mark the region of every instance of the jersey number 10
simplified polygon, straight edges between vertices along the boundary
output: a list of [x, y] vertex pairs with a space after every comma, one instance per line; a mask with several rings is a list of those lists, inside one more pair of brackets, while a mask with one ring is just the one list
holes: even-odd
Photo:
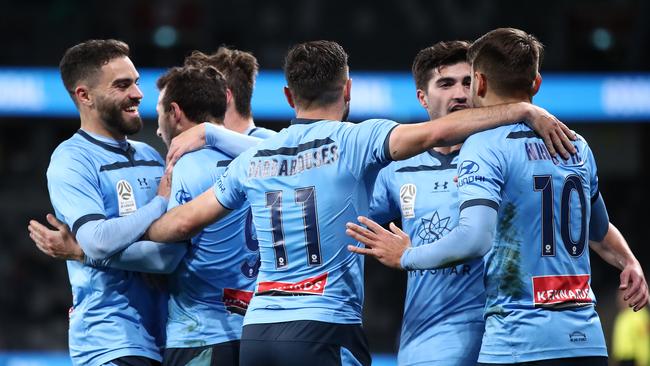
[[[560, 200], [560, 229], [562, 240], [566, 249], [570, 256], [577, 257], [583, 253], [586, 242], [587, 221], [586, 214], [586, 199], [584, 190], [581, 183], [580, 177], [576, 175], [570, 175], [566, 177], [561, 193]], [[555, 256], [555, 249], [556, 243], [555, 236], [554, 213], [554, 200], [553, 179], [549, 174], [544, 176], [534, 176], [534, 190], [542, 193], [542, 256]], [[575, 191], [578, 196], [581, 216], [578, 222], [580, 225], [580, 234], [577, 241], [573, 240], [570, 230], [570, 225], [572, 222], [570, 213], [571, 209], [571, 193]]]
[[[322, 265], [320, 245], [320, 239], [316, 206], [315, 188], [313, 186], [295, 189], [295, 203], [302, 206], [302, 216], [304, 227], [305, 242], [307, 251], [307, 263], [310, 265]], [[266, 207], [270, 208], [273, 244], [274, 247], [276, 268], [280, 269], [288, 267], [288, 261], [284, 233], [282, 215], [282, 197], [283, 191], [271, 191], [266, 193]]]

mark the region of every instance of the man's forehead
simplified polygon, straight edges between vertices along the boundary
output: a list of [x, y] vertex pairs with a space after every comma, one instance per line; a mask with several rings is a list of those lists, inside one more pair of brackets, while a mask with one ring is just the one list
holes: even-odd
[[164, 97], [167, 87], [163, 87], [159, 92], [158, 99], [158, 103], [159, 105], [162, 101], [162, 100]]
[[454, 64], [448, 65], [443, 65], [436, 68], [432, 69], [431, 76], [431, 80], [436, 80], [442, 78], [462, 78], [470, 76], [471, 70], [469, 63], [465, 62], [459, 62]]
[[128, 57], [124, 56], [125, 57], [118, 57], [111, 60], [109, 62], [102, 66], [101, 70], [102, 78], [104, 79], [108, 79], [109, 82], [120, 79], [132, 79], [134, 80], [139, 78], [139, 74], [136, 69], [132, 62]]

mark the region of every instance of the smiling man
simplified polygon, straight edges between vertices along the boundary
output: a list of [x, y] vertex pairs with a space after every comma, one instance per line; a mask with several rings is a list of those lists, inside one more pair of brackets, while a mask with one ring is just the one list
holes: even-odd
[[[50, 198], [58, 218], [69, 226], [86, 255], [96, 259], [105, 259], [125, 248], [142, 236], [146, 228], [166, 210], [169, 191], [168, 179], [163, 176], [163, 161], [156, 151], [144, 143], [127, 140], [126, 136], [137, 133], [143, 126], [137, 109], [143, 96], [137, 84], [139, 75], [129, 57], [129, 47], [125, 43], [114, 40], [89, 40], [67, 50], [60, 63], [61, 77], [80, 114], [81, 128], [70, 138], [59, 145], [52, 155], [47, 175]], [[76, 261], [67, 262], [73, 298], [70, 314], [69, 345], [73, 365], [89, 365], [144, 366], [157, 365], [161, 361], [160, 348], [164, 341], [164, 323], [166, 296], [146, 286], [141, 276], [133, 272], [114, 269], [97, 269]]]

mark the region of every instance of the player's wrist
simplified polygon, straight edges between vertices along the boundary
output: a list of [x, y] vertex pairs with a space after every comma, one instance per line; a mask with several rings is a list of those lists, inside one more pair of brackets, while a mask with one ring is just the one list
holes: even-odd
[[518, 102], [516, 106], [515, 110], [518, 114], [513, 117], [513, 122], [520, 121], [524, 121], [531, 127], [533, 127], [536, 114], [535, 108], [532, 104], [525, 102]]
[[405, 249], [400, 258], [399, 269], [408, 271], [410, 269], [409, 266], [409, 260], [410, 252], [411, 252], [413, 248], [409, 247]]

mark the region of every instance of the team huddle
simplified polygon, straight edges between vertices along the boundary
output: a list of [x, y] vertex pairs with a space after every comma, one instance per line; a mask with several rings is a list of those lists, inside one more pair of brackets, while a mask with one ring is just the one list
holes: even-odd
[[[628, 305], [638, 311], [648, 303], [648, 289], [641, 267], [620, 232], [611, 224], [599, 188], [595, 161], [587, 142], [531, 100], [541, 86], [542, 44], [534, 37], [518, 29], [499, 28], [470, 43], [462, 41], [439, 42], [418, 52], [412, 66], [417, 98], [431, 120], [404, 125], [387, 119], [372, 119], [356, 124], [347, 122], [352, 86], [345, 50], [333, 41], [310, 41], [291, 47], [284, 60], [286, 102], [296, 111], [290, 127], [277, 132], [255, 126], [250, 102], [259, 65], [251, 53], [222, 47], [210, 55], [195, 50], [180, 67], [171, 68], [158, 79], [158, 133], [169, 149], [165, 161], [151, 146], [126, 138], [143, 128], [138, 107], [143, 96], [138, 86], [139, 76], [125, 43], [113, 40], [91, 40], [67, 49], [60, 63], [61, 78], [79, 111], [82, 128], [53, 152], [47, 173], [48, 189], [55, 214], [47, 217], [54, 230], [32, 220], [29, 225], [30, 236], [48, 256], [66, 259], [73, 297], [70, 313], [69, 347], [73, 365], [149, 366], [154, 365], [371, 365], [371, 357], [362, 326], [364, 256], [373, 256], [385, 265], [409, 271], [398, 357], [399, 365], [607, 365], [607, 350], [591, 287], [589, 248], [621, 271], [621, 290]], [[391, 223], [388, 230], [381, 226], [399, 218], [403, 231]]]

